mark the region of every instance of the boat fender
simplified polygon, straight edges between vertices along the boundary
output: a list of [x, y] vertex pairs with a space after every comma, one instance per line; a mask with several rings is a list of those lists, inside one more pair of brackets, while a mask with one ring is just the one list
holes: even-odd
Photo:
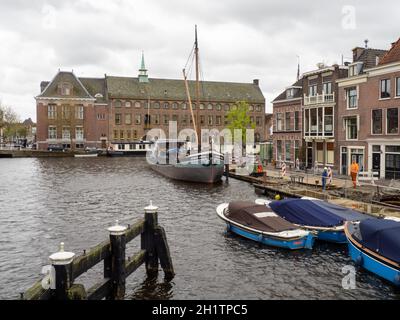
[[363, 262], [363, 258], [362, 255], [359, 255], [355, 260], [356, 267], [357, 266], [359, 267], [362, 266]]

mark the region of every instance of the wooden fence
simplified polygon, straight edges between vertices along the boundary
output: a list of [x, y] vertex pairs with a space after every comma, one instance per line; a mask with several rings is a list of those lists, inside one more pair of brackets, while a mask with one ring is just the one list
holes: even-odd
[[[49, 275], [37, 282], [29, 289], [21, 295], [21, 299], [30, 300], [98, 300], [102, 299], [117, 300], [124, 299], [126, 278], [145, 263], [147, 277], [154, 277], [158, 275], [159, 262], [164, 271], [166, 281], [171, 280], [175, 275], [165, 231], [158, 223], [158, 208], [151, 204], [145, 210], [144, 218], [127, 227], [117, 224], [109, 229], [109, 239], [101, 243], [79, 256], [71, 252], [65, 252], [63, 242], [60, 246], [60, 251], [50, 256], [51, 266]], [[102, 261], [104, 262], [103, 279], [87, 290], [83, 285], [74, 283], [75, 279]], [[126, 244], [141, 235], [141, 249], [130, 258], [126, 259]]]

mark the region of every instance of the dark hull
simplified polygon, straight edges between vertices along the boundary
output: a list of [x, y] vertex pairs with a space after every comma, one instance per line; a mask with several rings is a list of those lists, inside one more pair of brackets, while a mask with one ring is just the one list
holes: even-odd
[[142, 157], [146, 155], [147, 151], [145, 150], [141, 151], [107, 151], [107, 156], [116, 157], [124, 157], [128, 156], [133, 157], [138, 157], [138, 156]]
[[166, 165], [153, 164], [150, 165], [153, 170], [167, 177], [172, 179], [191, 182], [204, 183], [214, 183], [220, 181], [222, 176], [224, 172], [224, 165], [221, 164], [209, 166], [201, 165]]

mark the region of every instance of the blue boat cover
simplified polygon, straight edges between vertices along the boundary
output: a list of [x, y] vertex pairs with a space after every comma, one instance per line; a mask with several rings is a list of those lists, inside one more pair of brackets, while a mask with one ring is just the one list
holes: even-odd
[[331, 227], [343, 225], [346, 220], [346, 216], [348, 216], [350, 220], [360, 214], [356, 211], [332, 204], [328, 204], [322, 201], [317, 200], [299, 199], [288, 199], [284, 200], [271, 202], [269, 205], [274, 212], [285, 219], [291, 222], [299, 225], [319, 227]]
[[329, 211], [342, 218], [346, 221], [360, 221], [373, 218], [373, 217], [355, 210], [350, 209], [345, 207], [330, 203], [322, 201], [315, 201], [313, 203], [319, 206], [328, 211]]
[[368, 219], [360, 222], [360, 231], [362, 239], [359, 239], [362, 245], [375, 252], [395, 262], [400, 263], [400, 222], [390, 220], [382, 219]]

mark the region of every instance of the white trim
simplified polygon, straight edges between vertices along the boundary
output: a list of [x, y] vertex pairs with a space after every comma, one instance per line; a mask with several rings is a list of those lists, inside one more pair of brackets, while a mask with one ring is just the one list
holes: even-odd
[[371, 76], [382, 75], [382, 74], [391, 73], [395, 72], [400, 71], [400, 62], [397, 61], [397, 62], [381, 65], [377, 66], [367, 69], [363, 70], [366, 72]]
[[361, 75], [352, 77], [341, 79], [336, 80], [336, 84], [337, 82], [339, 86], [340, 87], [350, 86], [362, 83], [367, 82], [368, 77], [367, 74], [363, 74]]
[[281, 100], [271, 101], [272, 104], [284, 102], [299, 101], [303, 100], [302, 99], [302, 97], [298, 97], [298, 98], [285, 99]]
[[34, 97], [38, 104], [39, 103], [44, 102], [48, 100], [52, 100], [50, 101], [57, 100], [64, 100], [81, 101], [92, 101], [92, 102], [96, 101], [96, 99], [88, 98], [71, 98], [53, 97], [42, 97], [36, 96], [38, 97]]

